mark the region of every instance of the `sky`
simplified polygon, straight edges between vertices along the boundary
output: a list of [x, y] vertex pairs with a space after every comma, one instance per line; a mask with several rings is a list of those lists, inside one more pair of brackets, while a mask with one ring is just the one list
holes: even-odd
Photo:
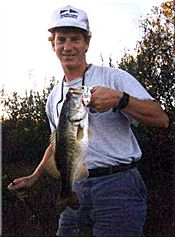
[[1, 54], [0, 58], [1, 68], [0, 66], [1, 89], [3, 88], [8, 92], [16, 91], [23, 92], [32, 88], [37, 90], [42, 89], [49, 84], [49, 80], [54, 76], [58, 79], [62, 79], [63, 73], [59, 62], [54, 53], [48, 40], [49, 32], [47, 31], [52, 11], [58, 8], [68, 5], [83, 9], [88, 15], [92, 37], [89, 50], [87, 54], [87, 62], [102, 65], [100, 55], [102, 55], [107, 64], [110, 55], [115, 63], [120, 60], [121, 56], [125, 49], [133, 50], [141, 36], [138, 22], [141, 16], [145, 16], [153, 6], [162, 4], [163, 0], [89, 0], [87, 1], [79, 0], [2, 0], [0, 3], [0, 29], [1, 33], [0, 44], [0, 50]]

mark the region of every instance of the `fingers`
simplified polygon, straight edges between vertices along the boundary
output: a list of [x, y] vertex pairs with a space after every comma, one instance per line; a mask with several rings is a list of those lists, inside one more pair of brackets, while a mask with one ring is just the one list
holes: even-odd
[[95, 90], [99, 87], [95, 86], [93, 87], [92, 87], [91, 91], [90, 89], [91, 93], [95, 92]]
[[100, 86], [96, 86], [92, 88], [91, 93], [91, 100], [88, 106], [90, 108], [90, 112], [94, 111], [100, 113], [106, 112], [107, 111], [114, 107], [114, 103], [116, 103], [116, 99], [118, 94], [117, 90], [112, 89], [107, 87]]
[[12, 182], [9, 184], [7, 188], [10, 190], [16, 190], [29, 187], [33, 185], [36, 181], [38, 178], [38, 176], [34, 175], [30, 175], [28, 176], [16, 179]]
[[25, 187], [24, 182], [16, 183], [15, 179], [14, 181], [9, 184], [7, 188], [10, 190], [8, 191], [13, 191], [13, 192], [17, 198], [18, 197], [20, 200], [25, 200], [23, 199], [27, 198], [27, 191], [26, 191], [23, 189], [24, 185]]
[[14, 191], [15, 192], [15, 196], [16, 196], [21, 200], [25, 200], [23, 199], [27, 198], [28, 194], [28, 190], [25, 190], [26, 186], [27, 188], [26, 181], [24, 178], [20, 178], [18, 179], [17, 179], [10, 183], [7, 188], [11, 191]]
[[16, 180], [15, 180], [11, 183], [9, 184], [7, 188], [10, 190], [14, 190], [22, 188], [23, 188], [27, 185], [25, 185], [25, 181], [23, 179], [23, 181], [19, 179], [18, 179]]
[[101, 87], [97, 86], [93, 86], [95, 87], [92, 87], [90, 91], [91, 91], [91, 99], [87, 106], [88, 107], [90, 108], [91, 113], [96, 113], [98, 111], [97, 108], [97, 102], [95, 98], [94, 100], [94, 93]]

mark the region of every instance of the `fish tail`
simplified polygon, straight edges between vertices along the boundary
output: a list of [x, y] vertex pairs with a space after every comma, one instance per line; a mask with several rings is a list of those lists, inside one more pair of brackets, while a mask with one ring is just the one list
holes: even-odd
[[58, 198], [56, 206], [57, 211], [59, 211], [59, 213], [63, 212], [67, 206], [68, 206], [74, 210], [78, 210], [79, 206], [79, 201], [75, 192], [71, 192], [73, 193], [70, 193], [68, 197], [64, 198], [62, 197], [61, 199], [59, 196], [59, 200]]
[[69, 202], [68, 206], [72, 208], [73, 210], [77, 210], [79, 207], [79, 201], [75, 192], [72, 192], [71, 197], [69, 197]]

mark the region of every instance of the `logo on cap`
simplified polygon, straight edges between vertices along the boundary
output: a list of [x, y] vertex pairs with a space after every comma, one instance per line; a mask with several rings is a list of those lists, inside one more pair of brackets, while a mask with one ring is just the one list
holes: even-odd
[[61, 10], [60, 13], [60, 19], [65, 18], [72, 18], [77, 19], [78, 17], [78, 12], [72, 9], [68, 9], [70, 10]]

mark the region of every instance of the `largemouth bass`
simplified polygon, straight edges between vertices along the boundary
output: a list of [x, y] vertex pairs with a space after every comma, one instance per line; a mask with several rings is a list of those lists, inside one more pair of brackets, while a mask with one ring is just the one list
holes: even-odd
[[56, 206], [60, 213], [68, 206], [74, 209], [79, 209], [79, 202], [77, 197], [73, 189], [74, 179], [80, 179], [88, 175], [86, 167], [84, 161], [88, 144], [88, 114], [87, 109], [82, 100], [84, 90], [81, 88], [70, 88], [67, 94], [61, 110], [59, 121], [57, 128], [55, 132], [51, 137], [51, 144], [53, 144], [54, 155], [49, 159], [46, 165], [46, 169], [54, 176], [59, 177], [60, 183], [60, 191]]

